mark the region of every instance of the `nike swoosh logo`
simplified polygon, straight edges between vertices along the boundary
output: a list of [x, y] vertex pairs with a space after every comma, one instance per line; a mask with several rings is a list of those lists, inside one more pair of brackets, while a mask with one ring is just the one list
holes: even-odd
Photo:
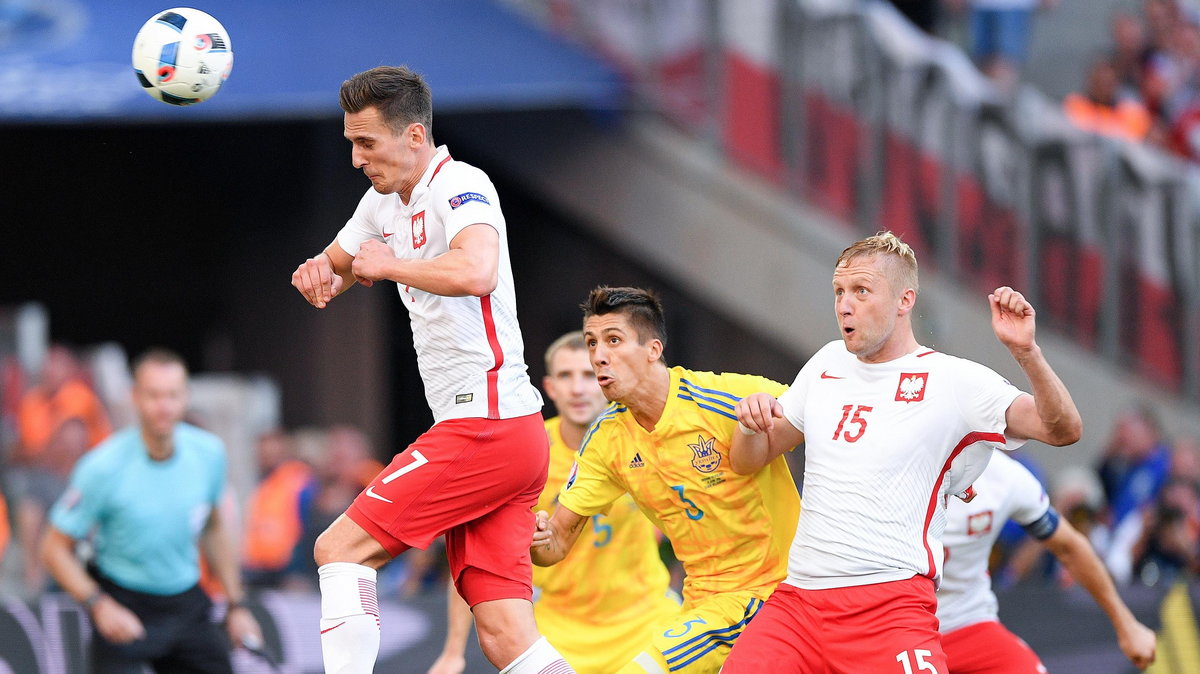
[[394, 233], [388, 233], [384, 232], [382, 235], [384, 239], [385, 239], [391, 236]]
[[820, 376], [821, 379], [844, 379], [844, 377], [829, 375], [827, 371], [823, 371]]
[[320, 631], [321, 634], [324, 634], [337, 628], [347, 623], [344, 621], [334, 626]]
[[389, 503], [395, 503], [391, 500], [374, 493], [373, 486], [369, 486], [365, 492], [368, 497], [383, 501]]

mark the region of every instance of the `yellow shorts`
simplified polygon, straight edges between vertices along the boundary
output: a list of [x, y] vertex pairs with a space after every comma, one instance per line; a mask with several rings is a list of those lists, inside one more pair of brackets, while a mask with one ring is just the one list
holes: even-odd
[[718, 674], [736, 639], [765, 602], [766, 596], [761, 590], [723, 593], [705, 598], [691, 605], [686, 605], [668, 622], [659, 624], [651, 639], [633, 659], [618, 671], [622, 674], [660, 674], [682, 672], [688, 674]]
[[640, 602], [634, 617], [611, 621], [602, 615], [578, 616], [556, 610], [539, 602], [533, 608], [540, 633], [559, 651], [578, 674], [612, 674], [631, 661], [644, 647], [647, 641], [660, 627], [674, 618], [680, 611], [680, 598], [674, 592], [647, 600], [643, 606]]

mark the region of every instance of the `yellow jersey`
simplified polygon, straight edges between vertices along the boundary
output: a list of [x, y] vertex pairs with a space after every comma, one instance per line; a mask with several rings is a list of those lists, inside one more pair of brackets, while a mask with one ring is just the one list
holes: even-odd
[[[594, 514], [569, 556], [560, 563], [550, 567], [533, 567], [533, 583], [537, 592], [536, 608], [545, 608], [591, 620], [597, 625], [634, 619], [645, 613], [647, 598], [665, 596], [669, 589], [669, 573], [659, 554], [656, 529], [628, 496], [616, 500], [607, 514]], [[544, 422], [550, 441], [550, 460], [547, 483], [539, 499], [537, 509], [553, 512], [560, 490], [571, 470], [575, 453], [561, 438], [559, 416]]]
[[670, 540], [686, 574], [684, 589], [685, 606], [713, 594], [734, 591], [757, 591], [765, 598], [786, 575], [787, 558], [800, 510], [799, 494], [782, 455], [751, 476], [736, 475], [729, 467], [729, 445], [738, 425], [733, 406], [743, 397], [757, 391], [779, 396], [787, 387], [762, 377], [741, 374], [701, 372], [671, 367], [669, 393], [663, 413], [653, 432], [641, 428], [627, 407], [615, 402], [597, 418], [585, 435], [572, 472], [559, 497], [561, 505], [582, 517], [604, 512], [624, 493], [629, 493], [642, 511]]

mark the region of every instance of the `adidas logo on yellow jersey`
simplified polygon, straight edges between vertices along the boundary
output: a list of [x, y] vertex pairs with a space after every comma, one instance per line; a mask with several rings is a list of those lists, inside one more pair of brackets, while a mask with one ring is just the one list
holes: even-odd
[[645, 465], [639, 453], [635, 453], [634, 457], [628, 464], [629, 468], [641, 468]]

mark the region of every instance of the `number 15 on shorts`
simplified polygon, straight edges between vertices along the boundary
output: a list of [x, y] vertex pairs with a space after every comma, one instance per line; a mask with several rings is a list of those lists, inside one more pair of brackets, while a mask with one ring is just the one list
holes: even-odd
[[[932, 656], [932, 652], [924, 649], [915, 649], [911, 651], [904, 651], [896, 655], [896, 661], [902, 663], [904, 674], [914, 674], [924, 671], [932, 672], [938, 674], [938, 672], [934, 664], [925, 659]], [[915, 660], [916, 669], [914, 670], [913, 660]]]

